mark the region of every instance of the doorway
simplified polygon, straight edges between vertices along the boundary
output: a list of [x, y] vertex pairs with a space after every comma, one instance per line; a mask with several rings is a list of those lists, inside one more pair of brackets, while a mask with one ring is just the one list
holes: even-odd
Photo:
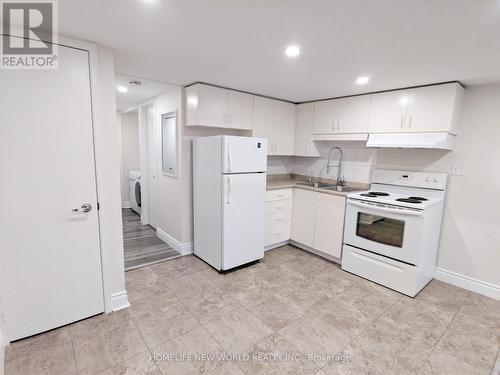
[[164, 261], [181, 256], [171, 246], [158, 237], [157, 233], [158, 221], [158, 210], [157, 177], [161, 170], [158, 156], [161, 151], [158, 145], [162, 133], [158, 129], [159, 120], [156, 115], [155, 108], [155, 97], [165, 91], [169, 89], [170, 85], [117, 75], [117, 103], [119, 123], [121, 131], [121, 138], [122, 212], [125, 270], [127, 271]]

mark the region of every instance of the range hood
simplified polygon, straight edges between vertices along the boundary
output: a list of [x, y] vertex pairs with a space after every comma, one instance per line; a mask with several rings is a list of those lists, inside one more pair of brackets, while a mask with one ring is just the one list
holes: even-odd
[[384, 148], [408, 148], [452, 150], [453, 142], [456, 136], [452, 134], [444, 132], [437, 132], [435, 133], [398, 133], [376, 134], [369, 134], [367, 143], [367, 147]]

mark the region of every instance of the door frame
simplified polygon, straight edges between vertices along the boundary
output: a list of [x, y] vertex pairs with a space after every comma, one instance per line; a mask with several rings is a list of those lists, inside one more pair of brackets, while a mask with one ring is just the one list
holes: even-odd
[[157, 150], [155, 141], [156, 137], [155, 110], [154, 101], [150, 100], [138, 106], [138, 116], [139, 136], [140, 158], [141, 186], [142, 207], [141, 208], [141, 225], [149, 225], [156, 229], [157, 223], [156, 203], [157, 201], [157, 187], [156, 183], [157, 175], [156, 154]]

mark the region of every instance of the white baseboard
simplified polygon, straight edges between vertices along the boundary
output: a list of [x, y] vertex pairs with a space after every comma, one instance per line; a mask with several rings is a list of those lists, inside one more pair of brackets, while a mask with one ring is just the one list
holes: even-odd
[[124, 209], [128, 209], [132, 207], [132, 205], [130, 201], [123, 201], [122, 204], [122, 208]]
[[112, 311], [117, 311], [129, 307], [130, 305], [128, 301], [127, 291], [124, 291], [113, 294], [111, 300], [111, 305]]
[[495, 299], [500, 300], [500, 286], [496, 285], [473, 278], [437, 267], [435, 269], [435, 274], [434, 278], [441, 281], [470, 291], [490, 297]]
[[174, 238], [162, 230], [158, 228], [157, 227], [156, 232], [159, 239], [160, 239], [169, 245], [180, 254], [183, 255], [188, 255], [193, 253], [194, 245], [192, 242], [188, 243], [182, 243], [178, 241]]
[[276, 243], [270, 245], [265, 247], [264, 251], [267, 251], [272, 250], [276, 248], [278, 248], [285, 245], [289, 244], [291, 242], [288, 240], [284, 241], [283, 241]]

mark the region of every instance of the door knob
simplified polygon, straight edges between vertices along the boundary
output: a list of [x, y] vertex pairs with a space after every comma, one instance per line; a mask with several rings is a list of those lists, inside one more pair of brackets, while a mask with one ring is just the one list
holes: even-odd
[[[81, 212], [85, 212], [86, 213], [91, 211], [92, 209], [92, 205], [90, 204], [84, 204], [81, 206]], [[76, 208], [72, 209], [73, 212], [79, 212], [80, 210], [80, 209]]]

